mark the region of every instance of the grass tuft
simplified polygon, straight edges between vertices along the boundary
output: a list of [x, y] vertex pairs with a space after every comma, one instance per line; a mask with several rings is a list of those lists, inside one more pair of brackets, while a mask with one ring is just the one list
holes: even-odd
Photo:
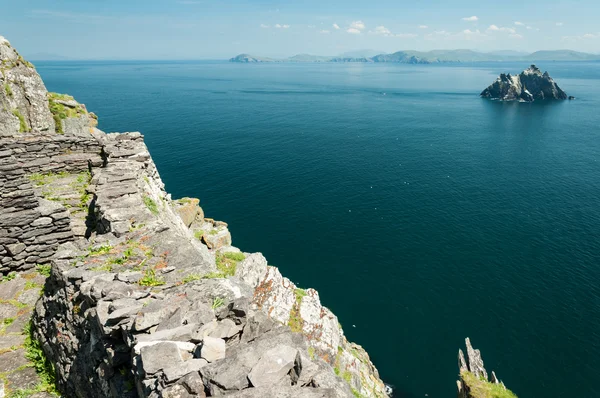
[[148, 196], [144, 196], [143, 199], [144, 203], [151, 213], [155, 215], [158, 215], [159, 211], [156, 203], [153, 199]]
[[51, 273], [51, 265], [37, 265], [36, 268], [37, 272], [41, 275], [46, 277], [50, 277]]
[[163, 280], [156, 276], [155, 270], [149, 269], [147, 270], [146, 270], [143, 278], [139, 281], [139, 285], [143, 286], [147, 286], [151, 287], [164, 285], [165, 283]]
[[460, 375], [461, 378], [464, 382], [468, 389], [470, 396], [477, 398], [517, 398], [517, 396], [511, 391], [507, 389], [501, 384], [492, 383], [476, 377], [473, 373], [466, 371], [462, 371]]
[[29, 132], [30, 130], [23, 115], [22, 115], [18, 109], [14, 109], [12, 112], [12, 114], [18, 118], [20, 123], [19, 132]]

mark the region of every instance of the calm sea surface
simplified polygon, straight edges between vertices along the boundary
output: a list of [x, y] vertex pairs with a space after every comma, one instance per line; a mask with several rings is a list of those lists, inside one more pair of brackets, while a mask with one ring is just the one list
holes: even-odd
[[527, 64], [489, 64], [449, 66], [334, 64], [278, 64], [248, 65], [219, 62], [37, 62], [37, 66], [49, 90], [72, 94], [100, 116], [100, 128], [108, 132], [142, 131], [167, 188], [175, 197], [198, 196], [208, 216], [228, 222], [236, 245], [245, 251], [260, 251], [299, 286], [318, 288], [323, 302], [337, 314], [349, 339], [366, 347], [384, 380], [394, 385], [399, 397], [454, 397], [458, 350], [467, 335], [482, 352], [485, 364], [521, 397], [600, 397], [600, 63], [540, 63], [576, 101], [526, 104], [486, 101], [477, 96], [501, 72], [520, 72]]

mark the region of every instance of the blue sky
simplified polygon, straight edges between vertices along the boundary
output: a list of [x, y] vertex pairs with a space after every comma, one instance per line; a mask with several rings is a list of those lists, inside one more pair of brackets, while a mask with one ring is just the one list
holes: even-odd
[[8, 39], [26, 56], [47, 53], [79, 59], [192, 59], [204, 58], [223, 59], [245, 52], [265, 56], [288, 56], [300, 53], [331, 55], [362, 49], [372, 49], [380, 51], [450, 49], [465, 48], [483, 51], [504, 50], [532, 51], [564, 48], [600, 53], [600, 0], [529, 0], [523, 1], [457, 0], [452, 2], [437, 0], [320, 0], [75, 0], [1, 0], [0, 34]]

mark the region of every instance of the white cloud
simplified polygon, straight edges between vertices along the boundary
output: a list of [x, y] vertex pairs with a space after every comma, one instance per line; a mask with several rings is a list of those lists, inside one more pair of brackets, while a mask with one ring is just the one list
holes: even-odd
[[525, 24], [521, 22], [517, 21], [513, 23], [516, 25], [519, 26], [525, 26]]
[[563, 36], [562, 39], [564, 41], [580, 41], [587, 40], [600, 39], [600, 32], [596, 34], [588, 33], [578, 36]]
[[360, 21], [354, 21], [350, 24], [349, 29], [355, 29], [361, 31], [365, 30], [366, 26], [365, 25], [362, 21], [358, 20]]
[[274, 27], [278, 29], [286, 29], [290, 28], [290, 25], [284, 24], [285, 25], [279, 24], [275, 24]]
[[271, 26], [264, 24], [260, 24], [260, 27], [263, 28], [268, 28]]
[[515, 34], [510, 34], [509, 37], [511, 38], [518, 39], [522, 39], [523, 37], [522, 35], [514, 33]]
[[390, 30], [384, 26], [377, 26], [373, 31], [369, 32], [377, 35], [382, 35], [387, 37], [388, 36], [392, 36], [392, 34]]
[[474, 22], [479, 20], [480, 19], [476, 16], [472, 16], [470, 17], [466, 17], [462, 18], [463, 21], [467, 21]]
[[332, 25], [334, 29], [339, 30], [340, 28], [341, 27], [337, 24], [335, 23]]
[[320, 33], [323, 34], [328, 34], [331, 32], [328, 30], [321, 30]]
[[562, 22], [558, 22], [557, 21], [556, 26], [560, 26], [559, 27], [564, 25], [564, 23]]
[[419, 25], [419, 28], [422, 29], [428, 29], [428, 26], [426, 25]]
[[405, 33], [402, 33], [394, 35], [395, 37], [404, 38], [413, 38], [419, 36], [416, 34]]
[[506, 32], [511, 33], [509, 34], [514, 34], [516, 33], [515, 29], [506, 27], [499, 27], [495, 25], [490, 25], [487, 30], [489, 31]]
[[440, 30], [442, 31], [435, 31], [426, 35], [425, 38], [427, 40], [433, 40], [450, 36], [450, 33], [444, 30]]
[[361, 34], [361, 31], [357, 29], [353, 28], [349, 28], [345, 31], [347, 31], [347, 33], [354, 34]]

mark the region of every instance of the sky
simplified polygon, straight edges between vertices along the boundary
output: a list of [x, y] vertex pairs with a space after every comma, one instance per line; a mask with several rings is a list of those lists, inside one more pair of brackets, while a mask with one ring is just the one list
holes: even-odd
[[468, 49], [483, 51], [511, 50], [529, 52], [540, 50], [569, 49], [600, 54], [600, 0], [452, 0], [278, 0], [0, 0], [0, 35], [5, 37], [25, 56], [33, 59], [50, 54], [76, 59], [226, 59], [241, 53], [272, 57], [284, 57], [296, 54], [333, 55], [365, 49], [387, 52], [403, 50]]

